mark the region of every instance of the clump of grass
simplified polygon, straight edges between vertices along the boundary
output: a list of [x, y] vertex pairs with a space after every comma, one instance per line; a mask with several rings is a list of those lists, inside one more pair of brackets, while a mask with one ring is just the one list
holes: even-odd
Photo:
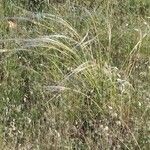
[[81, 1], [66, 2], [47, 6], [45, 10], [41, 8], [40, 10], [32, 11], [25, 7], [26, 5], [16, 1], [0, 6], [0, 11], [4, 14], [1, 19], [1, 24], [0, 28], [2, 37], [0, 40], [0, 95], [1, 100], [0, 107], [1, 114], [0, 135], [3, 149], [132, 149], [147, 150], [149, 145], [149, 101], [150, 97], [149, 92], [150, 71], [149, 48], [150, 33], [149, 18], [149, 1], [130, 1], [123, 3], [117, 0], [113, 1], [98, 1], [90, 2], [85, 3]]

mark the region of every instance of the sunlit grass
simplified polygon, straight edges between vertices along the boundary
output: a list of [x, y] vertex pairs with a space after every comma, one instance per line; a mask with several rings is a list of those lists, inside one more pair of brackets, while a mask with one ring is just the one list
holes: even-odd
[[148, 150], [149, 142], [149, 125], [150, 89], [149, 85], [150, 81], [150, 48], [149, 44], [150, 40], [150, 36], [149, 1], [142, 1], [138, 0], [125, 2], [115, 1], [89, 1], [87, 3], [80, 1], [76, 1], [60, 3], [46, 4], [45, 9], [42, 8], [37, 12], [30, 11], [26, 5], [16, 1], [0, 4], [0, 11], [2, 13], [0, 21], [0, 30], [1, 34], [0, 45], [0, 96], [1, 100], [0, 107], [1, 114], [0, 135], [0, 142], [4, 149], [99, 149], [131, 149]]

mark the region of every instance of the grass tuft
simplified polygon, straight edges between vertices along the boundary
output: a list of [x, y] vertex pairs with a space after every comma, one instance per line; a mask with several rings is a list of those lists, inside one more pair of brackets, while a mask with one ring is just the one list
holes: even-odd
[[114, 149], [118, 150], [122, 149], [129, 150], [135, 149], [142, 150], [148, 150], [150, 142], [149, 131], [150, 89], [149, 85], [150, 81], [150, 15], [150, 4], [148, 0], [131, 0], [127, 1], [119, 0], [89, 0], [85, 2], [81, 0], [65, 1], [35, 1], [20, 1], [2, 0], [0, 7], [0, 66], [0, 96], [1, 100], [0, 105], [0, 139], [1, 149], [37, 149], [41, 150], [58, 149], [79, 149], [83, 150], [90, 149]]

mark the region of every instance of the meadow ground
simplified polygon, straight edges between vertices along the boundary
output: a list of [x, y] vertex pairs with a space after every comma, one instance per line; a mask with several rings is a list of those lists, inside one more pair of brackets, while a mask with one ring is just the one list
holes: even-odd
[[98, 0], [92, 1], [68, 0], [61, 3], [54, 0], [52, 3], [45, 1], [42, 3], [27, 3], [27, 1], [12, 0], [3, 0], [0, 4], [0, 105], [0, 141], [1, 149], [8, 150], [12, 149], [25, 150], [88, 150], [149, 150], [150, 140], [150, 69], [150, 0]]

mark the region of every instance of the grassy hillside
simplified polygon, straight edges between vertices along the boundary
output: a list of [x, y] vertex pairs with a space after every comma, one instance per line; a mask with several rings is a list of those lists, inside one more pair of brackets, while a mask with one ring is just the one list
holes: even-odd
[[7, 150], [67, 150], [149, 150], [150, 138], [150, 121], [149, 117], [150, 113], [150, 9], [150, 0], [108, 0], [82, 1], [78, 0], [54, 1], [47, 1], [3, 0], [0, 4], [0, 101], [0, 139], [1, 149]]

